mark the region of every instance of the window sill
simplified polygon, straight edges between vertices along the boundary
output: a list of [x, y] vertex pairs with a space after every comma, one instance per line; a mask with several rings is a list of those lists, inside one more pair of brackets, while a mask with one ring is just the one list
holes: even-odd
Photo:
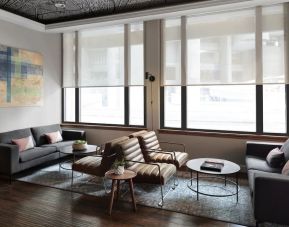
[[101, 125], [89, 124], [85, 124], [67, 123], [62, 123], [61, 126], [63, 127], [76, 128], [93, 129], [111, 130], [124, 131], [136, 131], [145, 130], [148, 128], [142, 127], [127, 127], [123, 126], [105, 125]]
[[268, 135], [262, 134], [264, 135], [256, 134], [245, 134], [228, 132], [215, 132], [195, 131], [187, 131], [183, 130], [167, 129], [160, 129], [158, 130], [159, 134], [165, 134], [184, 135], [189, 135], [196, 136], [209, 137], [228, 138], [236, 139], [255, 140], [266, 141], [283, 142], [288, 139], [288, 136], [276, 135]]

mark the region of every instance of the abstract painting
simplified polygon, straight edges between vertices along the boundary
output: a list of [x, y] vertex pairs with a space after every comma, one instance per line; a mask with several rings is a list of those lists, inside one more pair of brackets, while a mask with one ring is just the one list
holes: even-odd
[[32, 52], [27, 50], [10, 47], [5, 46], [0, 44], [0, 107], [25, 106], [41, 106], [43, 101], [43, 58], [40, 53]]

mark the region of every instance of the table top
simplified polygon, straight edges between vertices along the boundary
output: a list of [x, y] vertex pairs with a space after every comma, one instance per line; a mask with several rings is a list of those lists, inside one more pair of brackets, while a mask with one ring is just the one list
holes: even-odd
[[98, 146], [94, 145], [87, 145], [87, 148], [83, 150], [75, 150], [72, 148], [72, 144], [71, 146], [67, 146], [63, 148], [60, 149], [60, 153], [68, 154], [81, 155], [86, 155], [94, 153], [97, 151]]
[[[236, 173], [240, 171], [240, 166], [237, 164], [233, 162], [227, 160], [210, 158], [199, 158], [197, 159], [193, 159], [188, 161], [187, 164], [186, 164], [189, 169], [199, 172], [204, 173], [216, 175], [224, 175]], [[207, 160], [219, 162], [223, 162], [224, 163], [224, 167], [221, 170], [221, 172], [215, 171], [204, 170], [200, 169], [200, 166]]]
[[135, 177], [136, 175], [137, 174], [133, 171], [125, 169], [123, 174], [119, 175], [113, 173], [115, 172], [112, 170], [107, 171], [105, 174], [106, 177], [113, 180], [127, 180]]

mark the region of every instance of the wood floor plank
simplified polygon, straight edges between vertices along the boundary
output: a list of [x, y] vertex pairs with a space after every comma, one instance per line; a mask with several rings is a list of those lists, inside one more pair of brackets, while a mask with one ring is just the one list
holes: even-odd
[[158, 227], [191, 226], [211, 227], [209, 226], [220, 227], [240, 227], [239, 225], [235, 225], [223, 222], [164, 210], [137, 205], [137, 212], [133, 212], [131, 204], [122, 202], [115, 203], [111, 216], [108, 215], [108, 209], [109, 197], [103, 199], [92, 196], [78, 194], [52, 188], [16, 181], [10, 185], [0, 179], [0, 226], [3, 227], [27, 227], [38, 227], [42, 226], [53, 227], [69, 227], [73, 226], [78, 227], [103, 226], [141, 226]]

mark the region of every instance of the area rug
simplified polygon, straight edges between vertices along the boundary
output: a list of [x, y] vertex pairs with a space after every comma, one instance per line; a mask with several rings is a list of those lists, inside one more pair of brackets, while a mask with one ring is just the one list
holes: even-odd
[[[200, 195], [198, 200], [195, 192], [191, 191], [187, 185], [190, 184], [188, 172], [180, 172], [178, 175], [179, 183], [175, 190], [170, 190], [174, 182], [169, 181], [163, 190], [170, 191], [165, 199], [162, 209], [178, 212], [186, 214], [199, 216], [242, 225], [251, 226], [255, 225], [248, 183], [246, 179], [239, 179], [239, 200], [236, 204], [236, 196], [224, 197], [211, 197]], [[73, 179], [73, 187], [71, 187], [71, 171], [60, 169], [58, 163], [54, 165], [37, 170], [22, 173], [16, 177], [17, 180], [56, 188], [74, 192], [102, 197], [109, 196], [105, 191], [102, 180], [85, 174], [76, 173]], [[160, 189], [157, 185], [143, 184], [135, 184], [135, 195], [137, 204], [143, 205], [151, 207], [160, 208], [158, 204], [160, 200]], [[234, 192], [236, 187], [230, 183], [224, 188], [224, 182], [219, 180], [214, 180], [210, 178], [203, 178], [200, 183], [200, 190], [206, 193], [216, 193], [218, 194]], [[128, 191], [128, 184], [123, 184], [121, 188], [123, 193], [120, 199], [124, 201], [131, 201], [130, 193], [124, 193]], [[108, 191], [111, 185], [111, 180], [104, 180]], [[196, 183], [194, 180], [192, 187], [196, 187]], [[265, 226], [274, 226], [267, 224]]]

